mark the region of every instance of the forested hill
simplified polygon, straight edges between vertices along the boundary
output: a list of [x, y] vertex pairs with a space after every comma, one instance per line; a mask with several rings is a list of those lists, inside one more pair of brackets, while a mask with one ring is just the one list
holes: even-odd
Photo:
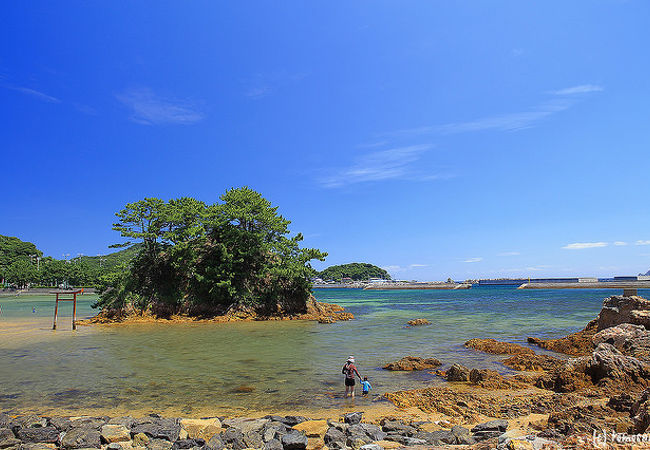
[[32, 243], [20, 240], [20, 238], [0, 235], [0, 270], [5, 268], [18, 261], [29, 261], [34, 258], [41, 257], [43, 253]]
[[380, 278], [388, 280], [391, 279], [390, 274], [385, 270], [377, 266], [367, 263], [351, 263], [347, 264], [330, 266], [317, 275], [324, 280], [328, 280], [341, 281], [342, 278], [347, 277], [357, 281], [363, 281], [372, 278]]

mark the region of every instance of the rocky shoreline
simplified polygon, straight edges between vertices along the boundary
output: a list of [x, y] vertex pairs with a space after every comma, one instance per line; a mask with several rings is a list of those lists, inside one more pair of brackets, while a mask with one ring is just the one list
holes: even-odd
[[[574, 357], [567, 359], [536, 353], [532, 348], [490, 339], [472, 339], [465, 344], [468, 349], [503, 356], [504, 373], [454, 364], [441, 371], [442, 362], [434, 358], [409, 356], [385, 366], [386, 370], [405, 371], [426, 370], [447, 380], [445, 385], [383, 394], [397, 407], [396, 411], [364, 420], [361, 412], [336, 417], [266, 416], [262, 418], [217, 418], [197, 419], [165, 418], [155, 415], [142, 418], [120, 417], [49, 417], [0, 415], [0, 449], [28, 450], [98, 448], [116, 450], [138, 448], [160, 450], [197, 448], [207, 450], [256, 448], [263, 449], [352, 449], [376, 450], [399, 447], [488, 449], [599, 448], [593, 440], [594, 433], [608, 432], [631, 436], [650, 432], [650, 301], [640, 297], [615, 296], [605, 299], [600, 315], [581, 331], [560, 339], [544, 340], [530, 337], [528, 341], [545, 349], [560, 351]], [[319, 311], [340, 313], [340, 309], [328, 305]]]
[[252, 308], [241, 306], [230, 309], [222, 314], [202, 315], [192, 315], [182, 314], [166, 316], [157, 315], [148, 310], [140, 311], [130, 308], [118, 311], [104, 310], [92, 318], [77, 321], [77, 325], [93, 325], [97, 324], [104, 325], [148, 323], [197, 323], [204, 322], [221, 323], [243, 321], [270, 321], [293, 320], [304, 320], [317, 321], [321, 323], [332, 323], [354, 319], [353, 314], [346, 312], [344, 307], [334, 304], [319, 302], [312, 298], [307, 304], [305, 312], [299, 313], [265, 315]]

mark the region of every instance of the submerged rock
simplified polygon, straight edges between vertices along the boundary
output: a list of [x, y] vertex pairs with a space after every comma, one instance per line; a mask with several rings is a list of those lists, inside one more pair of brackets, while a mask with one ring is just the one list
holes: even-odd
[[532, 349], [513, 343], [498, 341], [494, 339], [481, 339], [475, 338], [464, 343], [465, 347], [492, 354], [535, 354]]
[[409, 320], [407, 323], [407, 325], [412, 327], [417, 326], [428, 325], [431, 323], [426, 319], [422, 318], [418, 318], [418, 319]]
[[390, 363], [384, 366], [383, 369], [393, 371], [415, 371], [431, 369], [438, 367], [443, 363], [435, 358], [426, 358], [407, 356], [396, 362]]

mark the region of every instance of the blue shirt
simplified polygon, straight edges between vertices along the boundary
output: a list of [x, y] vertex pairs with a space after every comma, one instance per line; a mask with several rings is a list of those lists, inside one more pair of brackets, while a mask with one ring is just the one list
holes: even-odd
[[364, 392], [368, 392], [371, 388], [372, 389], [371, 385], [369, 381], [362, 381], [362, 389]]

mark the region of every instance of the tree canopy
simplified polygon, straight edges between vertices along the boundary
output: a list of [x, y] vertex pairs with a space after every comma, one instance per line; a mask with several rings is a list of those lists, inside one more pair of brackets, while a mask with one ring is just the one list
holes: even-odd
[[391, 278], [389, 273], [385, 270], [377, 266], [367, 263], [350, 263], [346, 264], [330, 266], [317, 275], [324, 280], [329, 280], [340, 281], [346, 277], [350, 278], [355, 281], [363, 281], [372, 278], [380, 278], [390, 280]]
[[324, 260], [326, 254], [316, 249], [301, 248], [302, 234], [290, 235], [290, 221], [278, 214], [278, 208], [248, 186], [229, 190], [220, 197], [220, 201], [210, 205], [188, 197], [166, 201], [155, 198], [147, 198], [127, 205], [116, 214], [118, 220], [113, 227], [126, 241], [115, 246], [139, 244], [140, 250], [130, 264], [119, 273], [104, 277], [98, 307], [119, 310], [130, 304], [143, 308], [151, 308], [154, 313], [164, 315], [180, 313], [199, 314], [217, 314], [239, 305], [245, 305], [267, 313], [297, 312], [305, 309], [311, 287], [309, 277], [313, 272], [309, 261]]

